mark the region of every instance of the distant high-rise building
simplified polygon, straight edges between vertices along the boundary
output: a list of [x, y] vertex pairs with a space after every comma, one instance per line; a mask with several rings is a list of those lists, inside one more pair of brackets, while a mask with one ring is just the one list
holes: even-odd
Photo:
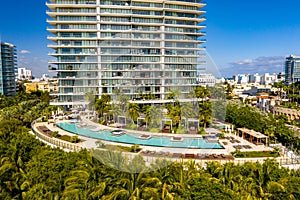
[[249, 82], [252, 83], [260, 83], [261, 79], [261, 75], [260, 75], [257, 73], [249, 75]]
[[238, 75], [234, 75], [233, 78], [238, 84], [247, 84], [249, 81], [249, 75], [247, 74], [236, 74]]
[[16, 80], [15, 71], [17, 64], [17, 53], [16, 48], [17, 47], [12, 44], [1, 42], [0, 55], [1, 53], [0, 60], [0, 70], [1, 68], [0, 75], [0, 94], [3, 94], [9, 96], [14, 96], [16, 93]]
[[17, 76], [18, 80], [27, 80], [25, 79], [30, 80], [33, 78], [32, 75], [32, 70], [29, 70], [25, 68], [18, 68], [18, 73], [17, 73], [18, 75]]
[[216, 82], [216, 79], [214, 75], [212, 74], [199, 74], [197, 80], [197, 81], [200, 86], [207, 87], [205, 86], [211, 87], [215, 86]]
[[203, 16], [205, 3], [201, 3], [201, 0], [176, 0], [164, 1], [142, 0], [129, 1], [111, 0], [51, 0], [47, 5], [50, 10], [47, 14], [53, 19], [46, 20], [52, 27], [47, 30], [54, 35], [47, 38], [55, 43], [48, 46], [56, 51], [51, 53], [56, 59], [49, 63], [49, 69], [58, 72], [59, 85], [58, 102], [51, 104], [64, 105], [79, 105], [86, 101], [84, 93], [93, 92], [97, 97], [107, 93], [114, 98], [115, 91], [120, 91], [131, 98], [137, 97], [141, 94], [153, 94], [157, 100], [163, 100], [169, 92], [176, 90], [181, 92], [181, 99], [186, 98], [191, 90], [197, 85], [197, 67], [199, 60], [203, 56], [200, 52], [204, 50], [200, 45], [206, 41], [200, 38], [206, 34], [202, 30], [206, 26], [200, 23], [206, 20]]
[[278, 75], [274, 73], [274, 74], [265, 73], [265, 75], [264, 73], [261, 77], [260, 83], [264, 85], [271, 85], [275, 83], [275, 82], [279, 82], [278, 79]]
[[296, 56], [292, 55], [288, 57], [287, 56], [285, 63], [285, 83], [288, 84], [295, 83], [300, 81], [300, 56]]
[[284, 82], [285, 80], [285, 72], [281, 72], [277, 74], [277, 80], [278, 78], [277, 82]]

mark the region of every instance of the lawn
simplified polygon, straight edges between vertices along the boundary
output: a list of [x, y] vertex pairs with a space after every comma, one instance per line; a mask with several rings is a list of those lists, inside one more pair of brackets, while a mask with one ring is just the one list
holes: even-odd
[[278, 152], [276, 151], [256, 151], [246, 152], [236, 151], [231, 154], [236, 158], [251, 158], [268, 157], [278, 157], [280, 156]]

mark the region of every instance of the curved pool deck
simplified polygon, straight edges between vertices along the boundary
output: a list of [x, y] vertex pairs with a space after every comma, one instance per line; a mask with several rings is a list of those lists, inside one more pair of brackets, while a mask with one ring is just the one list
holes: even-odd
[[78, 135], [96, 139], [114, 142], [120, 143], [131, 144], [135, 144], [147, 146], [167, 147], [176, 148], [180, 148], [203, 149], [224, 149], [224, 147], [218, 143], [214, 142], [208, 142], [202, 138], [190, 138], [186, 137], [179, 141], [172, 141], [172, 137], [164, 135], [162, 136], [152, 136], [148, 139], [140, 139], [140, 134], [135, 134], [127, 132], [124, 130], [126, 133], [122, 135], [118, 136], [114, 136], [110, 130], [105, 130], [93, 131], [96, 127], [88, 126], [80, 127], [79, 124], [73, 123], [64, 122], [55, 124], [60, 128], [64, 130]]

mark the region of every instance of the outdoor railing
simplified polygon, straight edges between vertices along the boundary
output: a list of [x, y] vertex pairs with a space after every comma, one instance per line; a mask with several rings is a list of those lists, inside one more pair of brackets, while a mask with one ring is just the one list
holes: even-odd
[[198, 164], [202, 166], [206, 166], [208, 162], [212, 162], [215, 161], [221, 163], [219, 164], [233, 163], [237, 165], [242, 165], [248, 162], [258, 162], [262, 164], [268, 159], [273, 160], [273, 159], [277, 162], [278, 162], [280, 166], [293, 165], [300, 165], [300, 159], [292, 158], [240, 158], [232, 160], [228, 159], [211, 159], [213, 160], [205, 159], [196, 159], [180, 158], [164, 157], [160, 157], [144, 156], [145, 161], [149, 163], [154, 163], [156, 159], [164, 159], [169, 160], [175, 162], [180, 162], [184, 161], [193, 160]]
[[73, 151], [79, 151], [83, 148], [75, 144], [65, 141], [52, 137], [49, 136], [45, 134], [41, 133], [38, 130], [37, 131], [35, 125], [36, 121], [37, 120], [33, 121], [31, 125], [32, 129], [32, 131], [36, 136], [37, 137], [41, 140], [45, 142], [49, 143], [57, 147], [64, 148], [62, 149], [67, 149]]

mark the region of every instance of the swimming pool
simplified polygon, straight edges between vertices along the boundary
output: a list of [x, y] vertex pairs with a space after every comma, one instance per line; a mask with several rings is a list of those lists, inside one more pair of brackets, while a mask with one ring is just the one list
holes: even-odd
[[180, 148], [185, 148], [208, 149], [221, 149], [225, 148], [218, 143], [214, 142], [208, 142], [202, 138], [185, 138], [181, 141], [172, 141], [172, 137], [168, 137], [164, 136], [165, 137], [153, 136], [148, 139], [140, 139], [138, 133], [137, 135], [128, 133], [118, 136], [114, 136], [109, 130], [104, 130], [96, 132], [92, 131], [95, 127], [88, 126], [82, 127], [78, 127], [79, 124], [69, 123], [58, 123], [57, 126], [66, 131], [80, 135], [96, 139], [114, 142], [121, 143], [131, 144], [135, 144], [149, 146], [167, 147]]

